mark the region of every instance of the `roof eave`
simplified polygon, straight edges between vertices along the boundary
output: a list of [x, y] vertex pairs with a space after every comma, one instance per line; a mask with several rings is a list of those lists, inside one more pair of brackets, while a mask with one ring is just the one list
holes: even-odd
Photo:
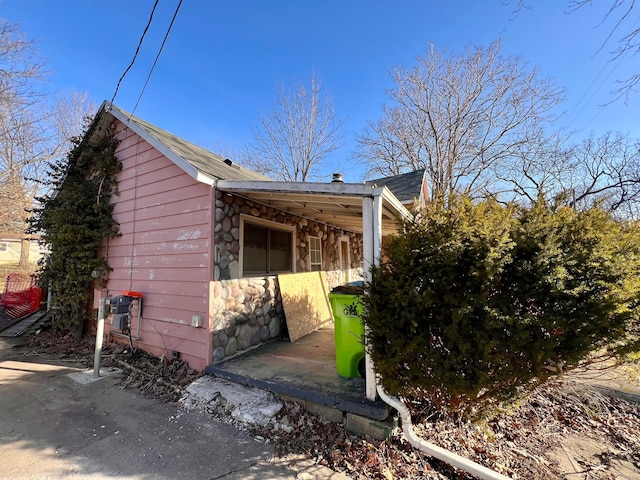
[[197, 181], [209, 185], [214, 185], [217, 179], [200, 171], [172, 150], [162, 142], [149, 133], [149, 132], [125, 115], [117, 108], [111, 108], [111, 103], [105, 101], [99, 110], [99, 114], [104, 110], [116, 119], [120, 121], [153, 147], [170, 160], [190, 176]]
[[364, 196], [373, 196], [375, 187], [365, 184], [341, 183], [290, 182], [280, 181], [256, 181], [234, 180], [219, 180], [216, 185], [220, 190], [241, 192], [242, 191], [265, 192], [324, 194], [361, 197]]

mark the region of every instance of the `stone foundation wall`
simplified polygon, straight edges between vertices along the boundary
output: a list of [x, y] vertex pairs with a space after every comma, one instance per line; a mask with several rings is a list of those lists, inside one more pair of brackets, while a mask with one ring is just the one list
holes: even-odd
[[214, 363], [257, 345], [279, 337], [284, 323], [284, 316], [277, 278], [273, 277], [213, 281], [213, 323], [214, 327], [213, 336], [213, 359]]
[[[263, 277], [216, 281], [212, 282], [213, 319], [213, 364], [258, 345], [280, 337], [285, 327], [285, 317], [277, 277]], [[326, 272], [330, 289], [340, 284], [341, 271]]]
[[216, 261], [212, 285], [213, 361], [215, 363], [270, 340], [280, 337], [285, 324], [285, 317], [277, 277], [239, 278], [240, 220], [242, 214], [296, 227], [296, 272], [310, 271], [308, 263], [309, 254], [308, 235], [320, 237], [322, 246], [322, 268], [326, 273], [330, 289], [341, 283], [340, 258], [340, 237], [348, 237], [350, 249], [351, 280], [361, 279], [363, 258], [361, 235], [293, 215], [240, 197], [227, 195], [217, 191], [216, 195], [215, 232]]

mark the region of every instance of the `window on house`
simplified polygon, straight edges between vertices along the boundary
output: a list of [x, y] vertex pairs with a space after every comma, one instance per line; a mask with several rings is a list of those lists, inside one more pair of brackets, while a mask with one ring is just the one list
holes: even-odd
[[309, 263], [311, 271], [318, 271], [322, 270], [322, 257], [321, 240], [319, 237], [311, 236], [309, 238]]
[[293, 229], [270, 222], [251, 223], [247, 221], [243, 225], [242, 275], [267, 275], [293, 271]]
[[0, 252], [7, 252], [8, 250], [8, 242], [0, 242]]

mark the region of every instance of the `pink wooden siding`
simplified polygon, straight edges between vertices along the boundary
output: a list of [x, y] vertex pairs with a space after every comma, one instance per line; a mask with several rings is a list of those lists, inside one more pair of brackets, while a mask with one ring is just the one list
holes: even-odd
[[[104, 243], [102, 251], [113, 270], [109, 273], [106, 287], [109, 296], [117, 296], [124, 290], [143, 292], [143, 314], [138, 345], [158, 356], [166, 354], [170, 359], [173, 351], [178, 351], [191, 367], [199, 370], [211, 363], [211, 336], [209, 332], [209, 283], [212, 278], [212, 217], [213, 193], [211, 187], [198, 182], [130, 130], [124, 128], [119, 135], [121, 140], [117, 155], [124, 166], [119, 178], [120, 195], [114, 198], [114, 216], [120, 227], [121, 236]], [[200, 328], [191, 326], [193, 315], [202, 315], [204, 325]], [[133, 336], [137, 335], [138, 327], [134, 312], [131, 331]], [[112, 325], [107, 320], [106, 331]]]

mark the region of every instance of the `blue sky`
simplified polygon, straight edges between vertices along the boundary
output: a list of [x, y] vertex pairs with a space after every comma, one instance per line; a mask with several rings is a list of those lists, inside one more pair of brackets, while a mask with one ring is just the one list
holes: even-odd
[[[575, 131], [576, 140], [592, 132], [620, 131], [640, 139], [640, 94], [610, 104], [617, 80], [624, 79], [640, 68], [640, 55], [610, 62], [614, 41], [599, 51], [613, 22], [600, 25], [608, 1], [567, 14], [569, 0], [529, 0], [530, 7], [513, 16], [517, 0], [505, 6], [502, 0], [324, 0], [236, 0], [232, 2], [184, 0], [159, 61], [134, 114], [206, 148], [237, 148], [250, 141], [260, 113], [269, 113], [279, 85], [307, 82], [315, 70], [325, 90], [333, 95], [337, 114], [347, 118], [345, 146], [331, 156], [326, 178], [329, 182], [332, 171], [343, 171], [347, 182], [362, 181], [362, 171], [349, 160], [355, 146], [353, 138], [368, 122], [380, 118], [380, 106], [386, 99], [385, 89], [392, 87], [389, 70], [398, 65], [411, 66], [416, 56], [425, 53], [430, 43], [457, 53], [469, 45], [485, 46], [502, 37], [504, 54], [521, 56], [566, 91], [565, 118], [559, 126]], [[85, 92], [98, 104], [112, 98], [119, 78], [130, 63], [153, 5], [153, 0], [55, 0], [0, 0], [0, 17], [19, 23], [26, 35], [37, 42], [40, 56], [47, 61], [51, 76], [50, 91], [62, 94], [74, 90]], [[134, 66], [122, 82], [115, 103], [129, 112], [134, 108], [179, 0], [161, 0]], [[619, 31], [624, 33], [632, 27], [634, 18]]]

